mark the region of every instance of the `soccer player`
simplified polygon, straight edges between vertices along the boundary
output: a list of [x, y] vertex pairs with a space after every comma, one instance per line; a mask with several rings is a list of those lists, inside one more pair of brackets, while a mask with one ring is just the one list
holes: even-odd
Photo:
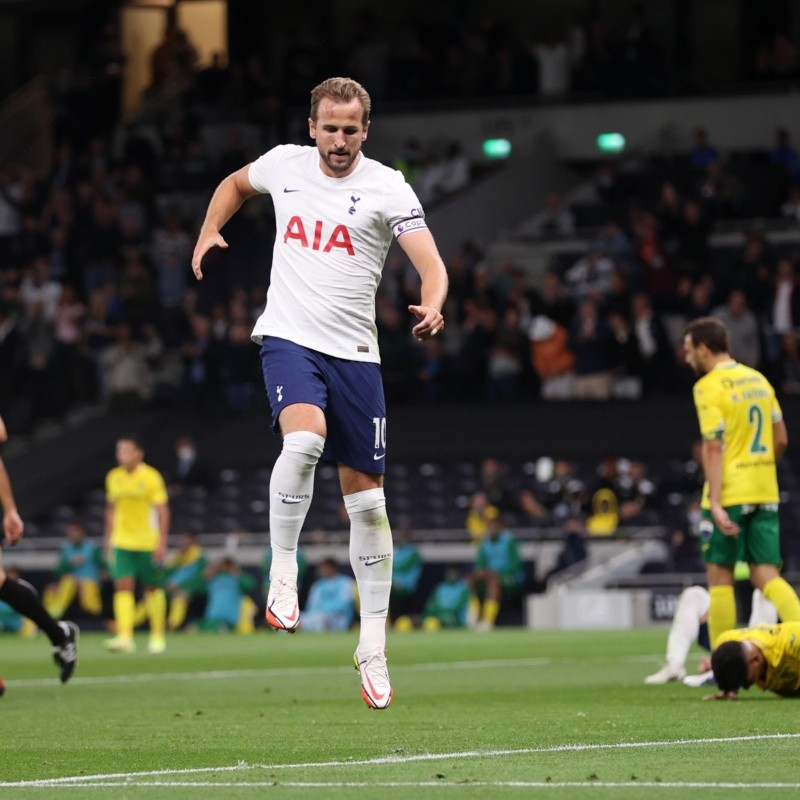
[[725, 325], [715, 318], [701, 316], [686, 327], [684, 338], [685, 360], [699, 376], [693, 391], [702, 441], [702, 456], [705, 481], [701, 503], [703, 519], [700, 526], [701, 548], [706, 567], [710, 598], [708, 621], [710, 641], [713, 649], [720, 634], [735, 627], [737, 617], [734, 590], [734, 564], [745, 560], [750, 566], [752, 582], [775, 607], [782, 622], [800, 621], [800, 601], [795, 591], [778, 573], [781, 564], [778, 509], [779, 497], [776, 467], [788, 444], [787, 429], [772, 386], [759, 372], [736, 362], [729, 353], [729, 336]]
[[[494, 627], [503, 599], [520, 593], [524, 582], [524, 570], [517, 541], [511, 531], [505, 525], [502, 515], [499, 511], [496, 516], [489, 518], [489, 530], [478, 547], [473, 573], [470, 577], [472, 595], [469, 602], [468, 624], [476, 630], [487, 631]], [[481, 593], [484, 601], [481, 607]]]
[[326, 79], [312, 90], [308, 130], [317, 147], [281, 144], [222, 180], [212, 196], [191, 263], [197, 279], [203, 279], [202, 260], [211, 247], [228, 247], [219, 231], [248, 198], [263, 192], [272, 195], [277, 228], [266, 308], [256, 323], [252, 338], [260, 344], [265, 383], [272, 412], [273, 430], [280, 430], [284, 444], [271, 474], [269, 523], [273, 556], [266, 612], [267, 623], [278, 630], [295, 631], [299, 623], [296, 552], [299, 534], [311, 502], [315, 468], [320, 458], [337, 463], [344, 502], [350, 521], [350, 557], [360, 596], [360, 634], [355, 657], [366, 705], [379, 709], [388, 707], [393, 696], [385, 655], [386, 623], [391, 585], [393, 545], [383, 488], [387, 445], [386, 413], [375, 322], [375, 297], [387, 251], [394, 236], [421, 277], [421, 304], [407, 306], [417, 322], [410, 331], [419, 342], [432, 338], [445, 328], [441, 311], [447, 292], [447, 273], [416, 196], [401, 174], [363, 155], [361, 148], [369, 133], [371, 100], [364, 88], [351, 78]]
[[[657, 685], [680, 680], [690, 686], [701, 686], [713, 681], [707, 657], [701, 659], [699, 673], [695, 675], [687, 676], [685, 666], [689, 650], [694, 642], [706, 650], [710, 650], [707, 620], [710, 598], [708, 590], [700, 586], [691, 586], [683, 590], [680, 595], [667, 639], [666, 662], [662, 668], [645, 678], [645, 684]], [[760, 624], [775, 624], [778, 618], [775, 608], [758, 589], [754, 589], [753, 593], [751, 614], [748, 627], [753, 627]]]
[[[58, 622], [46, 611], [33, 587], [25, 581], [14, 579], [6, 574], [3, 568], [2, 549], [0, 549], [0, 599], [21, 614], [29, 619], [47, 635], [52, 645], [53, 658], [59, 669], [60, 678], [63, 684], [70, 679], [77, 665], [77, 650], [80, 630], [75, 623], [66, 621]], [[0, 503], [3, 513], [3, 542], [11, 546], [21, 539], [24, 533], [24, 524], [19, 514], [8, 474], [4, 463], [0, 457]], [[4, 425], [0, 417], [0, 441], [4, 441], [7, 437]]]
[[104, 549], [107, 555], [114, 584], [114, 616], [116, 624], [116, 637], [106, 641], [106, 648], [114, 652], [132, 652], [136, 649], [133, 634], [135, 615], [135, 591], [137, 578], [142, 586], [150, 624], [148, 653], [163, 653], [166, 648], [165, 630], [167, 601], [157, 566], [165, 555], [170, 518], [167, 490], [162, 476], [156, 469], [144, 462], [144, 450], [136, 437], [127, 434], [116, 442], [116, 459], [119, 465], [108, 472], [105, 483], [107, 501], [105, 518]]
[[754, 628], [727, 631], [721, 635], [711, 657], [712, 669], [720, 692], [703, 698], [712, 700], [736, 699], [740, 688], [748, 688], [755, 683], [763, 690], [768, 690], [785, 697], [800, 697], [800, 623], [791, 622], [773, 625], [764, 625]]
[[86, 529], [80, 523], [72, 522], [67, 525], [66, 533], [68, 541], [62, 546], [59, 561], [56, 570], [59, 579], [57, 583], [47, 587], [44, 592], [44, 606], [54, 618], [61, 619], [78, 594], [81, 609], [94, 616], [98, 616], [102, 613], [101, 580], [107, 568], [100, 547], [86, 537]]

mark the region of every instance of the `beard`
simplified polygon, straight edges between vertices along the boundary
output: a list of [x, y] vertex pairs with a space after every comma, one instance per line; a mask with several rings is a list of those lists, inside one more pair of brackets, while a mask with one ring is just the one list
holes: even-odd
[[324, 162], [332, 172], [343, 173], [350, 169], [358, 155], [359, 150], [351, 151], [339, 151], [331, 150], [324, 153], [320, 148], [320, 154]]

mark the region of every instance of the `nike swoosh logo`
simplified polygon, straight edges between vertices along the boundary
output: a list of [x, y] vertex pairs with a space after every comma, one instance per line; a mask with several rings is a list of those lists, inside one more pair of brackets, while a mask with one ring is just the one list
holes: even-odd
[[376, 461], [385, 458], [386, 453], [379, 455], [377, 453], [373, 455], [373, 459]]
[[303, 500], [301, 499], [292, 499], [282, 498], [281, 501], [285, 504], [297, 504], [303, 502]]
[[285, 187], [283, 191], [285, 192], [283, 193], [289, 193], [301, 191], [298, 189], [290, 189]]
[[373, 685], [368, 675], [364, 675], [365, 679], [369, 686], [370, 692], [374, 699], [378, 702], [384, 698], [386, 692], [378, 694]]
[[367, 566], [371, 566], [375, 564], [379, 563], [388, 559], [388, 556], [372, 560], [368, 560], [364, 561], [364, 565]]

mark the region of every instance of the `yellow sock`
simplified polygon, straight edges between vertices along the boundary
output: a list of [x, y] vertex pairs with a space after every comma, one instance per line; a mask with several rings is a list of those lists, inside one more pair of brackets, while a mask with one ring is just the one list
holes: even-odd
[[716, 640], [722, 633], [735, 627], [737, 619], [735, 597], [733, 586], [721, 585], [709, 587], [710, 599], [710, 605], [708, 613], [708, 620], [709, 640], [713, 649]]
[[129, 591], [117, 591], [114, 595], [114, 613], [116, 624], [116, 633], [119, 638], [131, 640], [133, 636], [135, 609], [135, 600], [133, 592]]
[[773, 603], [782, 622], [800, 622], [800, 601], [797, 594], [790, 584], [783, 577], [776, 577], [766, 583], [763, 589], [763, 595]]
[[471, 627], [477, 622], [480, 616], [480, 612], [481, 606], [479, 598], [476, 596], [472, 595], [469, 600], [467, 622], [468, 626]]
[[168, 627], [170, 631], [178, 630], [184, 622], [188, 613], [189, 601], [187, 595], [176, 595], [170, 599], [170, 603], [168, 619]]
[[483, 621], [490, 625], [493, 625], [499, 613], [500, 605], [496, 600], [487, 599], [484, 604], [483, 609]]
[[135, 607], [134, 618], [134, 628], [137, 628], [143, 625], [147, 622], [149, 615], [146, 599], [144, 598], [138, 602]]
[[78, 587], [75, 579], [70, 576], [63, 576], [54, 589], [45, 590], [43, 601], [43, 605], [50, 615], [55, 619], [61, 619], [67, 609], [74, 599]]
[[253, 600], [249, 596], [244, 596], [240, 603], [239, 618], [236, 627], [236, 632], [242, 634], [252, 634], [255, 630], [254, 618], [258, 608]]
[[80, 598], [81, 606], [89, 613], [95, 616], [99, 616], [102, 611], [102, 602], [100, 586], [96, 581], [82, 581], [80, 588]]
[[145, 601], [148, 613], [150, 625], [150, 637], [157, 640], [165, 638], [167, 601], [166, 595], [163, 589], [152, 589], [145, 593]]

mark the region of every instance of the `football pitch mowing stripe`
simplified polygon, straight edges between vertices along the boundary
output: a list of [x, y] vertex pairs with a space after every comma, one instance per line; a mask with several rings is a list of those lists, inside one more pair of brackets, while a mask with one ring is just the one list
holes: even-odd
[[700, 789], [706, 798], [770, 798], [800, 789], [800, 704], [751, 689], [736, 703], [702, 703], [703, 691], [678, 685], [644, 686], [642, 681], [663, 659], [666, 629], [623, 632], [541, 632], [505, 628], [485, 635], [466, 632], [390, 634], [388, 654], [396, 700], [386, 712], [369, 711], [359, 697], [357, 673], [347, 664], [356, 640], [355, 634], [282, 636], [277, 634], [172, 636], [165, 656], [106, 654], [99, 634], [83, 636], [77, 677], [65, 687], [57, 684], [44, 640], [0, 639], [0, 670], [9, 688], [0, 705], [0, 798], [93, 798], [238, 800], [258, 796], [300, 798], [413, 798], [461, 796], [519, 798], [553, 794], [559, 798], [620, 797], [693, 798]]

